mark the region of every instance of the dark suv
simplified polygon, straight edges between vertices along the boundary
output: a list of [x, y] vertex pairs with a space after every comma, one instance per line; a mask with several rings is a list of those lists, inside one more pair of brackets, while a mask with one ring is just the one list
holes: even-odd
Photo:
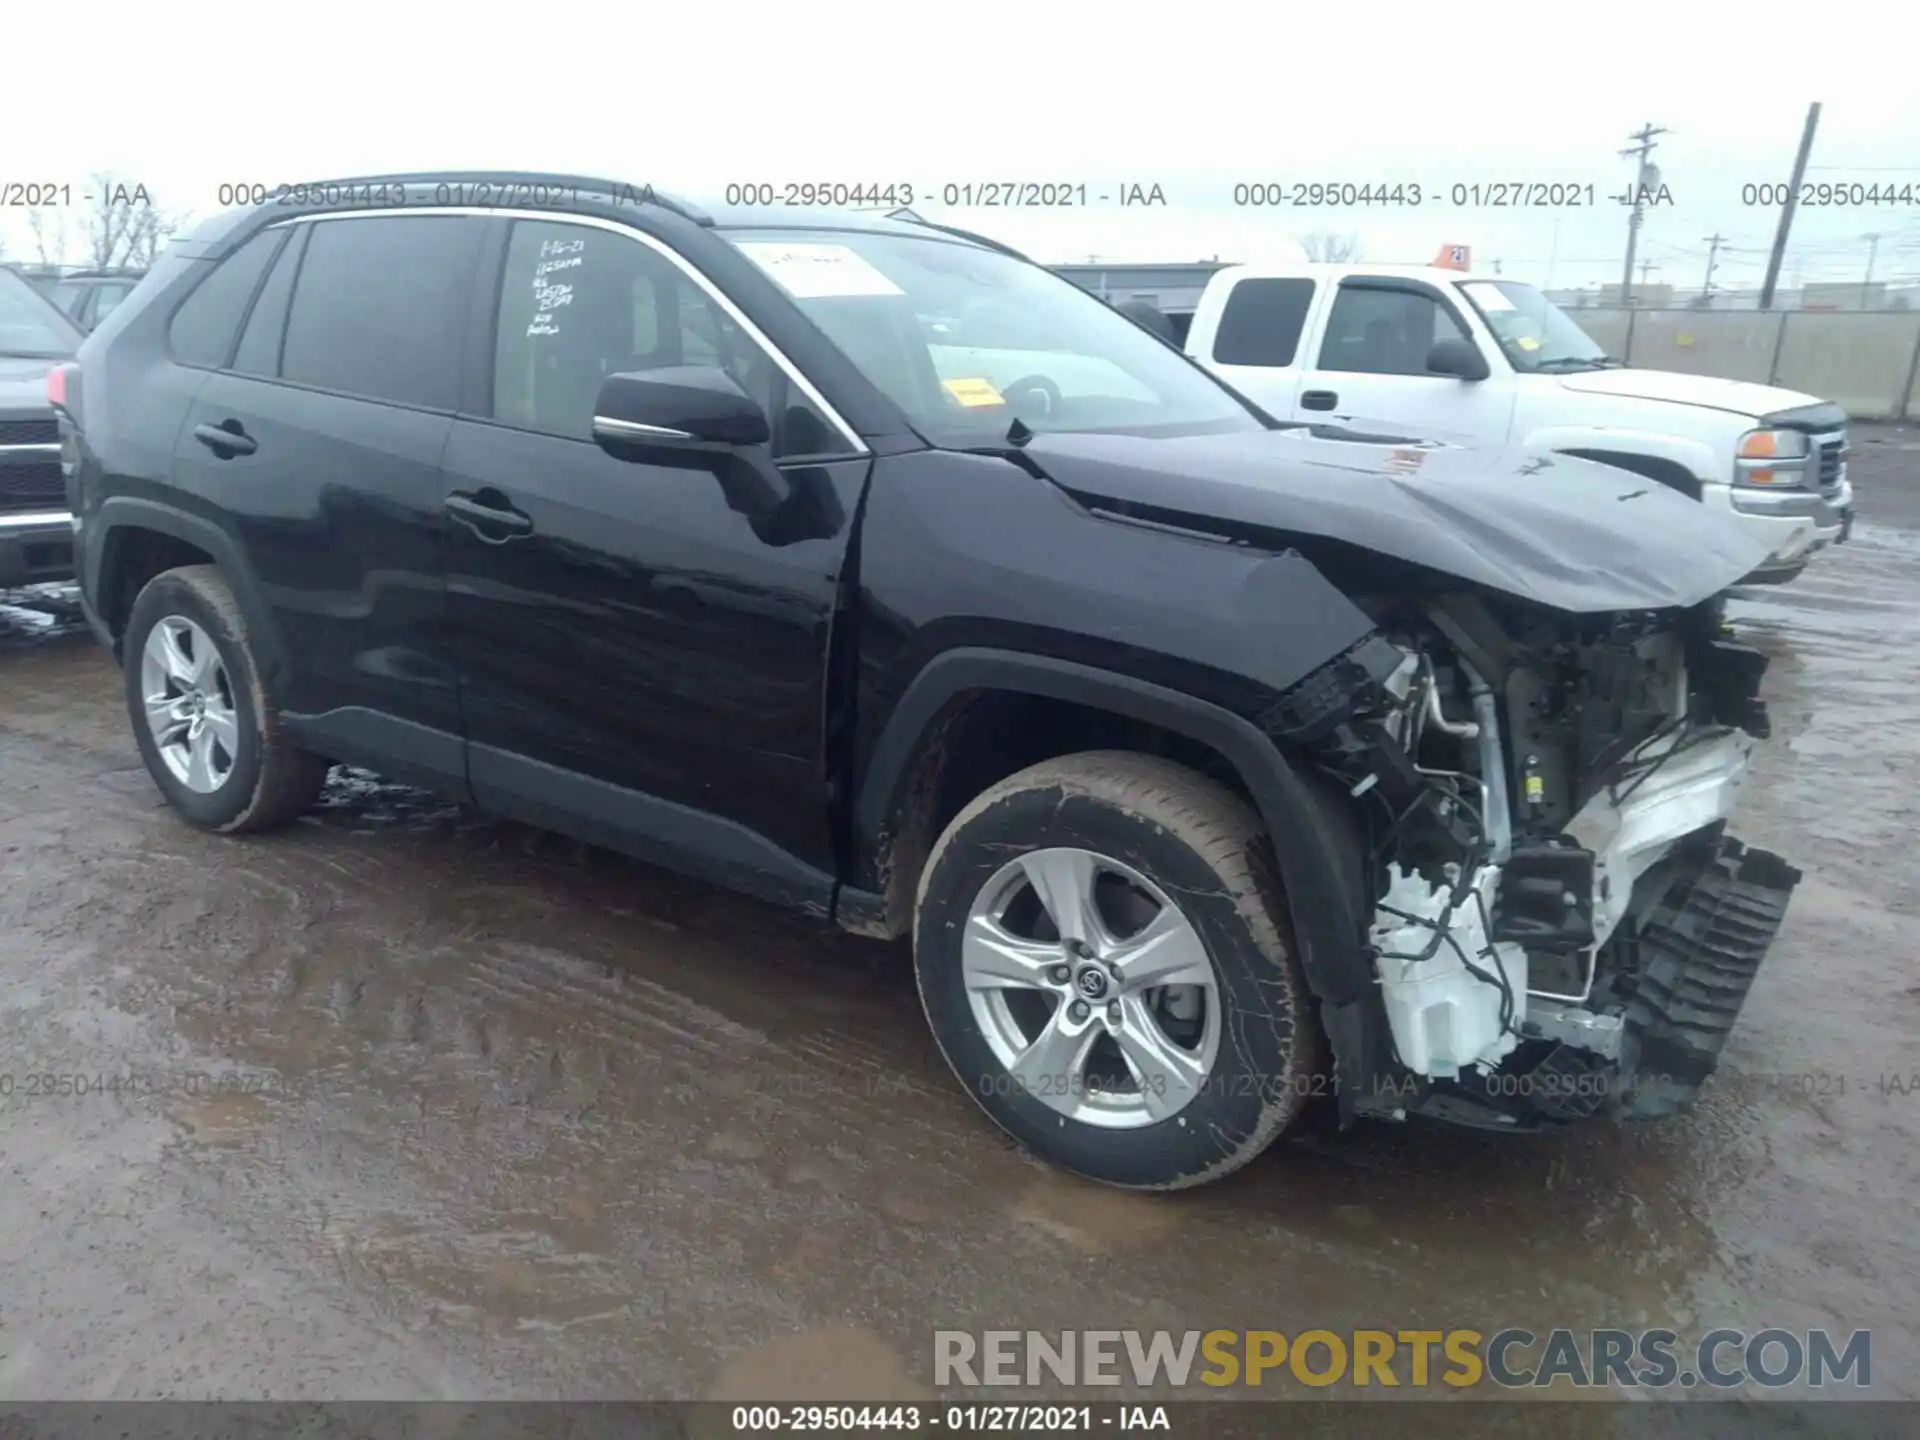
[[0, 265], [0, 591], [24, 585], [67, 580], [73, 576], [73, 533], [62, 469], [56, 415], [49, 398], [48, 377], [55, 367], [74, 357], [83, 337], [78, 328], [22, 275]]
[[1124, 1186], [1189, 1186], [1245, 1164], [1321, 1093], [1341, 1118], [1425, 1116], [1509, 1130], [1682, 1106], [1712, 1068], [1799, 873], [1723, 834], [1731, 796], [1767, 723], [1756, 692], [1765, 661], [1717, 624], [1713, 598], [1758, 561], [1753, 541], [1685, 497], [1601, 466], [1281, 426], [1134, 322], [1013, 252], [912, 216], [705, 212], [642, 187], [561, 176], [430, 174], [300, 186], [328, 209], [271, 205], [222, 217], [173, 250], [55, 382], [74, 485], [88, 618], [121, 660], [134, 736], [158, 787], [191, 824], [234, 833], [286, 823], [314, 800], [331, 762], [350, 762], [816, 913], [862, 935], [911, 937], [926, 1016], [956, 1075], [998, 1124], [1060, 1165]]
[[50, 299], [58, 306], [83, 330], [97, 328], [136, 288], [145, 271], [140, 269], [119, 268], [115, 269], [74, 271], [62, 275], [44, 288]]

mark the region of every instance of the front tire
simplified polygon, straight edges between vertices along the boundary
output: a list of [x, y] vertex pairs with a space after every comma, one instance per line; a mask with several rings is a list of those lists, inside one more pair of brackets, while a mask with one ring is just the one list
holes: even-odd
[[201, 565], [167, 570], [150, 581], [135, 599], [123, 639], [125, 696], [137, 743], [150, 774], [175, 810], [196, 828], [225, 833], [260, 832], [286, 824], [313, 805], [328, 774], [329, 762], [293, 745], [283, 732], [279, 712], [260, 681], [243, 614], [227, 582], [215, 566]]
[[1250, 805], [1216, 782], [1171, 761], [1127, 752], [1090, 752], [1041, 763], [998, 783], [965, 807], [937, 842], [920, 879], [914, 934], [916, 974], [929, 1024], [954, 1073], [997, 1124], [1045, 1159], [1089, 1178], [1129, 1188], [1171, 1190], [1213, 1181], [1248, 1163], [1281, 1133], [1320, 1084], [1318, 1030], [1301, 972], [1288, 947], [1278, 887], [1264, 858], [1261, 822]]

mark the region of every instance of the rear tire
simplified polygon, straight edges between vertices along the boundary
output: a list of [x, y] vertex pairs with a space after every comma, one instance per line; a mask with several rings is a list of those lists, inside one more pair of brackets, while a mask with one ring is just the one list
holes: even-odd
[[1078, 1174], [1123, 1187], [1168, 1191], [1213, 1181], [1245, 1165], [1279, 1135], [1321, 1085], [1319, 1033], [1303, 978], [1285, 937], [1284, 910], [1256, 811], [1225, 787], [1173, 761], [1126, 752], [1091, 752], [1043, 762], [994, 785], [963, 809], [939, 839], [921, 876], [914, 929], [916, 970], [922, 1002], [937, 1041], [958, 1078], [998, 1125], [1044, 1158]]
[[132, 607], [122, 644], [125, 696], [137, 743], [150, 774], [175, 810], [196, 828], [225, 833], [258, 832], [285, 825], [312, 806], [327, 777], [331, 762], [295, 746], [285, 735], [279, 711], [261, 683], [244, 617], [228, 583], [214, 565], [195, 565], [162, 572], [143, 587]]

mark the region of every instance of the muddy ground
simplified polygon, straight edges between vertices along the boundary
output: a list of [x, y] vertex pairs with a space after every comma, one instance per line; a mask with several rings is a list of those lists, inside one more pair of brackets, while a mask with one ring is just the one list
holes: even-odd
[[[798, 1392], [843, 1399], [918, 1394], [930, 1383], [934, 1328], [1625, 1326], [1873, 1329], [1875, 1393], [1920, 1399], [1916, 1328], [1919, 1026], [1920, 431], [1860, 434], [1857, 537], [1792, 588], [1735, 606], [1735, 619], [1776, 657], [1768, 680], [1776, 728], [1735, 830], [1809, 871], [1717, 1079], [1699, 1111], [1665, 1126], [1518, 1139], [1386, 1126], [1283, 1143], [1229, 1183], [1167, 1199], [1103, 1190], [1054, 1173], [1012, 1149], [949, 1078], [926, 1031], [900, 954], [568, 841], [448, 809], [421, 795], [338, 772], [322, 808], [283, 836], [235, 843], [176, 822], [139, 765], [110, 660], [84, 634], [54, 626], [0, 642], [0, 1071], [0, 1338], [0, 1397], [733, 1397]], [[29, 1076], [134, 1078], [106, 1093], [29, 1095]]]

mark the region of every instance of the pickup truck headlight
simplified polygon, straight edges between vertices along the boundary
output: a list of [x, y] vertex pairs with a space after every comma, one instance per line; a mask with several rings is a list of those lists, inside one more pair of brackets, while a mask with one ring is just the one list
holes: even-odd
[[1735, 484], [1761, 487], [1800, 485], [1811, 459], [1811, 445], [1805, 432], [1784, 429], [1757, 429], [1743, 435], [1737, 448]]

